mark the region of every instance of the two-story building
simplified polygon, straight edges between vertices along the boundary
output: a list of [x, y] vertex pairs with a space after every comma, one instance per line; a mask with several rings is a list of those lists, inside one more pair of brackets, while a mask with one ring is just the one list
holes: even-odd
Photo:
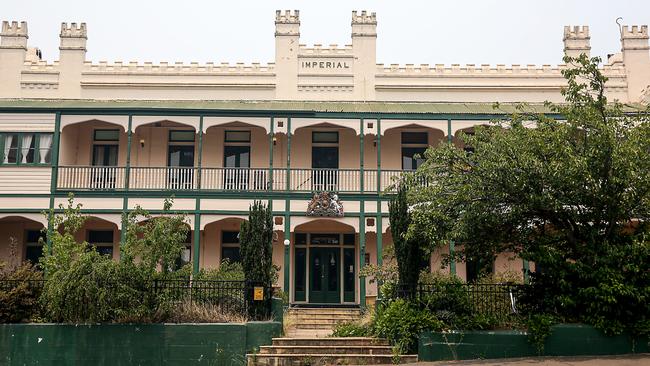
[[[540, 104], [546, 100], [562, 102], [563, 65], [383, 65], [376, 62], [377, 21], [374, 13], [352, 12], [352, 44], [344, 46], [300, 45], [299, 11], [276, 12], [275, 61], [267, 64], [112, 62], [86, 60], [87, 24], [61, 24], [59, 61], [43, 61], [39, 50], [28, 45], [27, 23], [3, 22], [0, 46], [0, 259], [9, 261], [36, 260], [43, 253], [38, 238], [48, 223], [42, 212], [65, 202], [70, 191], [91, 218], [77, 235], [118, 260], [123, 231], [122, 213], [140, 205], [154, 214], [160, 214], [164, 199], [174, 195], [174, 209], [187, 213], [191, 232], [183, 258], [196, 269], [217, 267], [225, 259], [239, 259], [238, 229], [253, 200], [271, 201], [274, 217], [273, 261], [281, 268], [278, 285], [289, 293], [291, 303], [325, 303], [362, 304], [376, 295], [376, 286], [359, 277], [359, 269], [369, 263], [382, 263], [383, 248], [392, 243], [387, 206], [392, 181], [421, 163], [417, 156], [430, 146], [448, 142], [464, 147], [457, 134], [515, 111], [515, 103], [526, 102], [536, 111], [549, 112]], [[610, 56], [601, 68], [608, 80], [608, 97], [625, 103], [646, 102], [650, 95], [650, 61], [647, 26], [621, 28], [621, 52]], [[590, 54], [589, 27], [565, 27], [564, 52], [569, 55]], [[493, 264], [494, 271], [512, 270], [521, 273], [529, 264], [504, 252]], [[476, 275], [472, 264], [455, 263], [444, 269], [470, 280]], [[431, 257], [432, 269], [440, 269], [441, 255], [456, 248], [451, 244]]]

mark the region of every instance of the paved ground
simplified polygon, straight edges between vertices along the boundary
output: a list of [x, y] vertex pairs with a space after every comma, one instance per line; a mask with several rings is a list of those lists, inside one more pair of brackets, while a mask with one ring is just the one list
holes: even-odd
[[449, 361], [435, 362], [422, 362], [415, 364], [409, 364], [415, 366], [466, 366], [471, 366], [475, 365], [480, 366], [571, 366], [650, 366], [650, 354], [641, 354], [637, 355], [610, 356], [588, 357], [551, 357], [529, 358], [523, 358], [496, 360]]

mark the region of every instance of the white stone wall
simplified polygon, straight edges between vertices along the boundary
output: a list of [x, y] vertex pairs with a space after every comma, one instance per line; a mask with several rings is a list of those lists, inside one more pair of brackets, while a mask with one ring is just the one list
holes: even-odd
[[[377, 20], [375, 13], [352, 13], [350, 45], [300, 45], [300, 17], [298, 11], [277, 11], [275, 22], [275, 60], [266, 64], [192, 63], [108, 62], [86, 60], [87, 29], [85, 24], [62, 24], [60, 36], [61, 42], [59, 60], [51, 63], [39, 60], [37, 50], [28, 47], [27, 23], [3, 22], [0, 46], [0, 98], [128, 99], [153, 100], [328, 100], [375, 101], [507, 102], [524, 102], [561, 101], [560, 89], [565, 83], [560, 71], [569, 66], [561, 64], [555, 65], [388, 65], [376, 64]], [[650, 61], [647, 26], [624, 26], [621, 33], [621, 51], [605, 61], [602, 71], [609, 78], [607, 96], [622, 102], [647, 102], [650, 97]], [[563, 39], [565, 54], [573, 56], [590, 52], [589, 27], [565, 27]]]

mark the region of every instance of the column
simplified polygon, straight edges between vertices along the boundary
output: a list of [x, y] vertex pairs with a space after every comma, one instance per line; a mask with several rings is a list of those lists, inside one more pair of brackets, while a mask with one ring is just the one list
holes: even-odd
[[[195, 200], [194, 230], [192, 257], [193, 261], [193, 273], [196, 274], [200, 271], [200, 244], [201, 232], [200, 227], [201, 216], [200, 212], [201, 206], [201, 200], [199, 196]], [[203, 116], [200, 116], [199, 122], [198, 139], [198, 150], [196, 186], [199, 191], [201, 189], [202, 159], [203, 137]]]
[[[360, 205], [359, 239], [360, 245], [360, 261], [359, 270], [361, 271], [365, 265], [365, 249], [366, 245], [365, 230], [365, 202], [363, 198], [361, 198]], [[363, 117], [360, 121], [360, 190], [362, 194], [364, 190], [364, 122]], [[364, 308], [366, 305], [366, 298], [365, 277], [360, 276], [360, 305]]]
[[52, 225], [54, 211], [55, 193], [57, 189], [58, 174], [59, 154], [60, 135], [61, 117], [61, 112], [56, 112], [55, 117], [55, 123], [51, 159], [52, 170], [51, 173], [51, 181], [50, 194], [47, 239], [47, 250], [51, 255], [52, 248], [52, 244], [51, 240], [54, 229]]
[[[290, 246], [291, 236], [290, 229], [291, 229], [290, 222], [290, 214], [291, 210], [290, 203], [290, 199], [286, 198], [285, 203], [284, 232], [284, 291], [288, 293], [290, 298], [292, 298], [291, 294], [290, 279]], [[287, 120], [287, 145], [286, 190], [287, 194], [290, 190], [290, 181], [291, 149], [291, 119], [290, 116]]]
[[[448, 119], [448, 124], [447, 128], [448, 134], [448, 143], [450, 144], [453, 142], [452, 137], [452, 124], [451, 119]], [[456, 275], [456, 261], [451, 259], [450, 264], [450, 274], [452, 275]], [[454, 241], [450, 241], [449, 246], [449, 253], [451, 257], [455, 252], [455, 245]]]
[[130, 113], [128, 117], [127, 136], [127, 145], [126, 160], [124, 176], [124, 188], [122, 219], [121, 223], [120, 236], [120, 260], [122, 257], [122, 247], [126, 241], [127, 222], [128, 204], [128, 192], [130, 185], [130, 162], [131, 158], [132, 136], [132, 116]]

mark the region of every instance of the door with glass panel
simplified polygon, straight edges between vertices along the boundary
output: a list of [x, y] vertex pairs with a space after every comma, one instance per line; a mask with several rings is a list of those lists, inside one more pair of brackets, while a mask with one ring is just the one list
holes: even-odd
[[224, 189], [229, 190], [247, 190], [249, 185], [250, 151], [250, 146], [234, 146], [226, 145], [224, 148]]
[[118, 155], [118, 145], [93, 145], [93, 151], [92, 164], [93, 168], [91, 172], [91, 189], [114, 189], [116, 181], [116, 170]]
[[312, 247], [310, 250], [310, 303], [340, 303], [340, 248], [322, 247]]
[[312, 135], [312, 191], [338, 191], [339, 158], [338, 135], [336, 131], [319, 132], [314, 131]]
[[178, 190], [191, 189], [193, 185], [194, 148], [194, 145], [170, 145], [168, 152], [168, 189]]

